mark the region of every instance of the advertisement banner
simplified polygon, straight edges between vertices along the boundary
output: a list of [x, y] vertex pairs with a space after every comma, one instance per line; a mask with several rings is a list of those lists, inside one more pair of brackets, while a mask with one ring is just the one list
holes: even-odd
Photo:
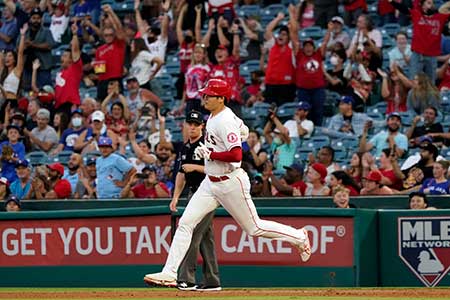
[[[0, 235], [1, 239], [0, 258], [0, 266], [41, 266], [86, 265], [121, 265], [164, 264], [170, 245], [170, 216], [155, 216], [114, 217], [95, 218], [0, 221]], [[259, 237], [250, 237], [242, 230], [231, 217], [215, 217], [214, 222], [216, 248], [219, 264], [226, 265], [292, 265], [349, 267], [354, 265], [354, 220], [350, 217], [271, 217], [266, 219], [282, 222], [296, 228], [307, 227], [313, 254], [310, 261], [305, 264], [300, 262], [298, 251], [286, 242], [274, 241]]]

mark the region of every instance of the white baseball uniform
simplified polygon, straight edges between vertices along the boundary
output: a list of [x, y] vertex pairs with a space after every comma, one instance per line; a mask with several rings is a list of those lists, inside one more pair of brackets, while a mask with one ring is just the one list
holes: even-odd
[[[193, 231], [197, 224], [210, 212], [222, 205], [236, 221], [249, 235], [275, 239], [289, 242], [297, 247], [301, 247], [307, 238], [303, 231], [275, 222], [260, 219], [250, 195], [250, 182], [248, 176], [244, 170], [240, 168], [241, 162], [231, 163], [214, 160], [205, 160], [205, 171], [207, 175], [189, 202], [179, 222], [169, 253], [167, 260], [162, 272], [177, 279], [177, 271], [189, 247]], [[241, 129], [242, 121], [228, 108], [207, 120], [206, 128], [205, 145], [214, 152], [221, 152], [228, 151], [235, 147], [241, 147]]]

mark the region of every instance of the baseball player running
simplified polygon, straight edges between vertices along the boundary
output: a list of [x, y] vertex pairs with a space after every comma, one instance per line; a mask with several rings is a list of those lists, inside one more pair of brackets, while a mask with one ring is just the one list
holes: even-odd
[[180, 220], [164, 267], [162, 272], [145, 275], [144, 281], [150, 284], [165, 286], [177, 286], [177, 271], [190, 245], [193, 231], [198, 223], [209, 213], [221, 204], [243, 229], [248, 235], [275, 239], [289, 242], [298, 249], [302, 261], [306, 262], [311, 257], [311, 250], [307, 230], [303, 228], [298, 229], [272, 221], [260, 220], [250, 194], [250, 182], [246, 172], [240, 168], [242, 159], [241, 138], [241, 131], [240, 127], [245, 126], [242, 122], [230, 109], [225, 106], [225, 101], [231, 97], [231, 88], [226, 81], [219, 79], [210, 79], [204, 88], [199, 91], [202, 95], [205, 104], [205, 108], [211, 112], [206, 125], [205, 145], [201, 144], [195, 151], [197, 155], [205, 159], [205, 169], [206, 176], [189, 202]]

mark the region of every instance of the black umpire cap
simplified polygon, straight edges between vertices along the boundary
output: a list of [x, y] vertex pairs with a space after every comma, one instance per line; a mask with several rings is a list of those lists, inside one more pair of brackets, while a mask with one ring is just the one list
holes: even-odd
[[191, 110], [187, 115], [186, 122], [188, 123], [192, 123], [203, 124], [203, 118], [202, 113], [195, 110]]

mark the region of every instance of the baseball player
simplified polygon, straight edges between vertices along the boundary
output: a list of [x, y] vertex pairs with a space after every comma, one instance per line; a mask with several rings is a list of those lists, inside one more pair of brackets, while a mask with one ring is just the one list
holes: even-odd
[[[180, 266], [178, 276], [178, 289], [188, 291], [192, 290], [213, 291], [217, 291], [221, 290], [218, 265], [217, 261], [212, 223], [214, 216], [214, 211], [210, 211], [195, 228], [193, 232], [191, 244]], [[202, 113], [194, 110], [187, 113], [186, 122], [188, 129], [189, 140], [184, 145], [179, 156], [180, 164], [180, 169], [176, 176], [174, 194], [170, 206], [171, 211], [177, 211], [177, 204], [182, 191], [185, 185], [189, 188], [188, 200], [192, 197], [193, 193], [198, 189], [205, 176], [204, 169], [204, 159], [195, 154], [195, 150], [204, 140], [202, 133], [204, 127]], [[203, 259], [203, 285], [199, 286], [195, 285], [195, 273], [199, 249]]]
[[299, 250], [301, 260], [305, 262], [310, 259], [311, 251], [307, 230], [303, 228], [298, 229], [272, 221], [260, 220], [250, 194], [250, 183], [248, 175], [240, 168], [242, 159], [241, 138], [241, 131], [240, 127], [245, 126], [240, 119], [236, 117], [232, 111], [224, 105], [231, 96], [231, 88], [226, 81], [219, 79], [210, 79], [204, 88], [199, 91], [203, 97], [205, 108], [211, 112], [206, 125], [205, 143], [196, 148], [196, 154], [205, 159], [205, 170], [206, 176], [189, 202], [180, 220], [164, 267], [162, 272], [145, 275], [144, 281], [150, 284], [165, 286], [177, 286], [177, 271], [189, 247], [194, 229], [199, 222], [209, 213], [221, 204], [243, 229], [248, 235], [280, 240], [289, 242]]

